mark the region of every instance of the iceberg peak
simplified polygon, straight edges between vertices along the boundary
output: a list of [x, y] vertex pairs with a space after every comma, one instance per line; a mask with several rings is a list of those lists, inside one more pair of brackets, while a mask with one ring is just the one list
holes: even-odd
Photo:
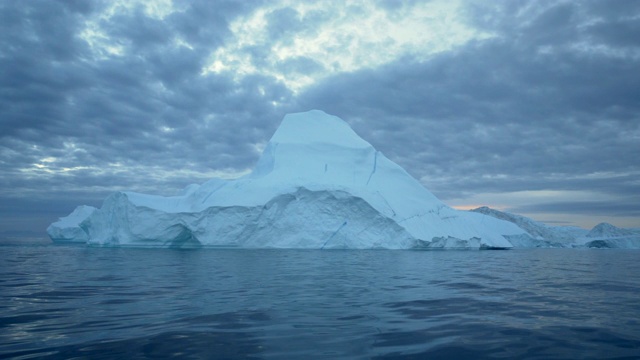
[[626, 236], [630, 236], [634, 233], [628, 230], [619, 228], [609, 223], [604, 222], [598, 224], [592, 228], [586, 236], [590, 238], [619, 237]]
[[338, 117], [331, 115], [319, 110], [310, 110], [312, 111], [288, 114], [284, 118], [279, 127], [271, 138], [270, 143], [275, 144], [302, 144], [306, 146], [317, 144], [324, 144], [343, 147], [354, 148], [367, 148], [372, 146], [355, 133], [348, 123]]

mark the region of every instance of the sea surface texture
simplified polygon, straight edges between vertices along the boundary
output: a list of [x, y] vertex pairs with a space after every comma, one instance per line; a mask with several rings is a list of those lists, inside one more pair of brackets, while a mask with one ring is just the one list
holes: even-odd
[[640, 359], [640, 251], [577, 249], [543, 249], [498, 251], [280, 250], [186, 250], [99, 248], [48, 245], [40, 246], [0, 245], [0, 358], [30, 359], [108, 358], [261, 359], [512, 359]]

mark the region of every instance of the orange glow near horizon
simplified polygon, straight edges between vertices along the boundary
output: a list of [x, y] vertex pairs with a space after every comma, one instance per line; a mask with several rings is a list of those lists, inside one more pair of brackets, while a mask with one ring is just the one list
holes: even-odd
[[465, 204], [461, 205], [451, 205], [451, 207], [458, 210], [462, 210], [466, 211], [478, 208], [484, 206], [486, 206], [496, 210], [504, 211], [507, 207], [507, 206], [501, 205], [497, 205], [477, 204], [463, 205]]

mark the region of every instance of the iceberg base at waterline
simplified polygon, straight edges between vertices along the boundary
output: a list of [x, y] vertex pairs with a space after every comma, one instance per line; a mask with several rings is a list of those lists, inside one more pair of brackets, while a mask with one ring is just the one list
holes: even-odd
[[167, 197], [119, 191], [106, 198], [101, 208], [90, 212], [81, 220], [76, 215], [73, 222], [65, 217], [50, 226], [50, 230], [68, 227], [66, 231], [48, 232], [53, 241], [83, 241], [91, 245], [105, 246], [205, 247], [345, 249], [369, 249], [374, 248], [397, 249], [499, 249], [513, 247], [507, 238], [527, 233], [514, 223], [479, 213], [456, 210], [445, 205], [408, 173], [360, 137], [342, 120], [318, 110], [287, 115], [267, 145], [254, 170], [248, 175], [233, 180], [213, 179], [201, 185], [189, 185], [181, 195]]

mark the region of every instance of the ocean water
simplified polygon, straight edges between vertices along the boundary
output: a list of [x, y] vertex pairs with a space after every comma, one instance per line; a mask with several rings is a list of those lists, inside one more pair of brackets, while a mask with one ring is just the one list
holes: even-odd
[[68, 359], [72, 358], [299, 359], [634, 359], [640, 359], [640, 251], [577, 249], [551, 249], [495, 251], [433, 251], [209, 250], [127, 249], [45, 245], [40, 246], [0, 245], [0, 358], [28, 359], [33, 358]]

